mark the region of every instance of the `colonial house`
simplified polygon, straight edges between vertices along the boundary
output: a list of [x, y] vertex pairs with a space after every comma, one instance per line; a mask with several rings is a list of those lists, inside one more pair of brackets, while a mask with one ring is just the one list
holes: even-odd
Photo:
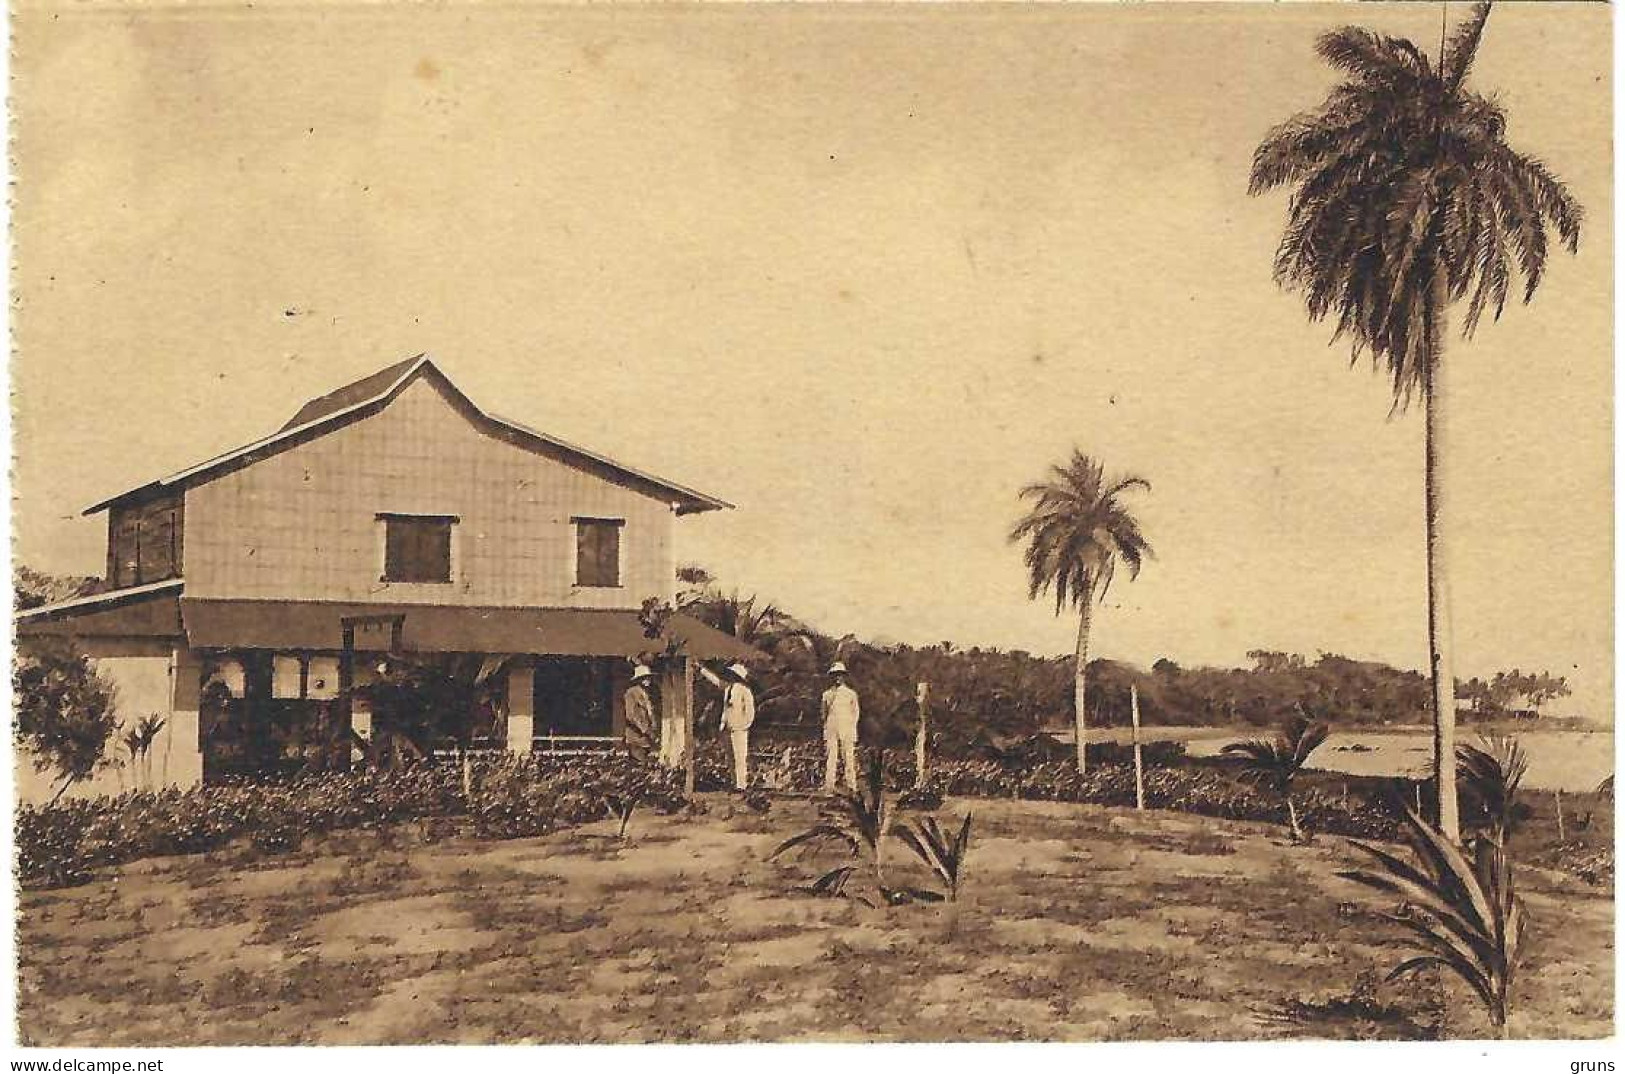
[[671, 600], [676, 586], [675, 530], [681, 516], [731, 507], [720, 500], [487, 412], [464, 395], [427, 356], [419, 355], [307, 402], [277, 431], [244, 447], [96, 503], [85, 514], [107, 513], [106, 592], [26, 611], [15, 619], [18, 636], [72, 636], [115, 689], [126, 724], [153, 713], [165, 722], [144, 763], [154, 785], [191, 785], [260, 764], [303, 764], [340, 741], [346, 762], [376, 731], [366, 685], [389, 676], [392, 661], [438, 660], [443, 671], [482, 685], [488, 701], [480, 731], [515, 753], [578, 744], [612, 745], [622, 734], [621, 699], [635, 659], [663, 652], [664, 753], [680, 753], [682, 729], [692, 725], [691, 659], [747, 659], [758, 654], [735, 639], [679, 614], [656, 629], [639, 610], [647, 599]]

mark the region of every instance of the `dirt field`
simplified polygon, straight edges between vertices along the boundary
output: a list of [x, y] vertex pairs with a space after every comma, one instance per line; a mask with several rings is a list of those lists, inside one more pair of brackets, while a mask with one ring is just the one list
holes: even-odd
[[[1333, 875], [1356, 855], [1336, 838], [1293, 848], [1276, 828], [1173, 815], [1032, 802], [974, 802], [976, 833], [961, 905], [876, 908], [798, 893], [812, 866], [763, 860], [776, 842], [812, 818], [811, 803], [780, 801], [763, 817], [714, 797], [705, 818], [638, 816], [624, 845], [608, 823], [532, 841], [424, 840], [416, 828], [350, 835], [277, 859], [238, 853], [140, 862], [86, 887], [20, 897], [20, 1037], [34, 1045], [813, 1040], [1047, 1040], [1486, 1036], [1490, 1027], [1460, 984], [1431, 977], [1392, 987], [1376, 983], [1402, 950], [1394, 929], [1370, 917], [1371, 894]], [[1612, 1032], [1612, 895], [1532, 868], [1520, 875], [1532, 919], [1527, 960], [1514, 994], [1514, 1037], [1600, 1037]]]

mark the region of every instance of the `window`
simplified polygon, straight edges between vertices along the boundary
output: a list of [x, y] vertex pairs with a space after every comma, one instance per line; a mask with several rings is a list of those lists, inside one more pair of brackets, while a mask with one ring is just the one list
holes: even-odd
[[577, 531], [577, 558], [576, 581], [577, 586], [616, 587], [620, 586], [620, 540], [624, 519], [573, 518]]
[[113, 509], [110, 522], [109, 563], [109, 579], [116, 588], [148, 584], [177, 577], [181, 574], [181, 508], [178, 500], [170, 499]]
[[385, 547], [383, 581], [415, 583], [449, 583], [451, 579], [451, 543], [452, 527], [459, 520], [454, 516], [414, 515], [382, 513], [377, 516], [385, 524]]

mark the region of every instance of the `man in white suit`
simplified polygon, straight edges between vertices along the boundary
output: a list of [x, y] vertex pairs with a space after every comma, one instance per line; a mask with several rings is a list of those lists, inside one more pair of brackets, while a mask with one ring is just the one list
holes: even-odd
[[748, 785], [748, 765], [749, 731], [754, 721], [755, 711], [754, 695], [748, 684], [748, 671], [743, 664], [737, 662], [727, 666], [720, 677], [701, 662], [697, 666], [700, 674], [723, 691], [721, 727], [728, 734], [733, 760], [734, 783], [737, 790], [745, 790]]
[[857, 787], [856, 760], [860, 706], [858, 694], [848, 683], [848, 674], [844, 663], [836, 662], [828, 669], [832, 684], [823, 694], [821, 701], [826, 749], [826, 763], [824, 785], [826, 793], [833, 791], [836, 783], [838, 763], [844, 767], [844, 782], [849, 789], [855, 791]]

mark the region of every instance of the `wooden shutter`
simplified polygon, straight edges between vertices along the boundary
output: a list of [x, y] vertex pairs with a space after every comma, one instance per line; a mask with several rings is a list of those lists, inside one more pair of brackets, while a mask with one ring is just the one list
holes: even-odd
[[619, 570], [620, 531], [623, 524], [622, 520], [577, 518], [573, 520], [577, 527], [577, 571], [576, 584], [580, 586], [615, 587], [620, 585]]
[[176, 526], [176, 512], [171, 508], [162, 508], [150, 512], [142, 522], [139, 537], [138, 566], [139, 582], [149, 583], [174, 577], [177, 573], [175, 560]]
[[396, 515], [385, 517], [385, 580], [395, 582], [445, 583], [451, 581], [451, 528], [456, 518], [433, 516], [417, 517]]
[[598, 543], [593, 523], [582, 521], [577, 523], [577, 571], [576, 584], [586, 586], [598, 586]]
[[113, 556], [114, 564], [114, 587], [138, 585], [140, 564], [140, 519], [138, 509], [126, 509], [117, 521], [115, 528]]
[[614, 587], [620, 585], [619, 570], [620, 525], [604, 523], [599, 525], [599, 553], [600, 585]]

